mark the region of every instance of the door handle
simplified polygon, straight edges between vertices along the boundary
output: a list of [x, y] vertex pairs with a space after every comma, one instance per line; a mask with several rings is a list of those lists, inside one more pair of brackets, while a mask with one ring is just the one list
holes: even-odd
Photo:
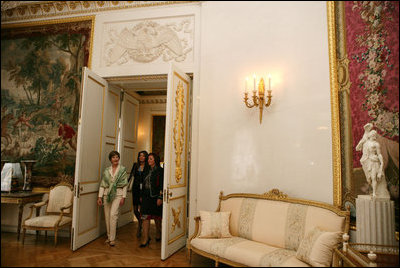
[[173, 193], [171, 191], [170, 193], [169, 187], [167, 187], [166, 194], [167, 203], [169, 203], [169, 198], [172, 197]]

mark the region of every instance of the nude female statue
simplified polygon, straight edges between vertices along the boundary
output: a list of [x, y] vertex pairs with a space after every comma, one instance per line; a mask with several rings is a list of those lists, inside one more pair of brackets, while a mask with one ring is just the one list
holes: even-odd
[[384, 163], [382, 155], [381, 150], [380, 144], [376, 140], [377, 136], [377, 132], [375, 130], [371, 130], [373, 125], [369, 123], [370, 125], [367, 124], [364, 128], [366, 130], [362, 138], [356, 148], [356, 150], [360, 150], [362, 146], [362, 152], [363, 154], [360, 161], [368, 183], [372, 188], [372, 197], [386, 198], [390, 198], [390, 195], [387, 189], [387, 185], [384, 172]]

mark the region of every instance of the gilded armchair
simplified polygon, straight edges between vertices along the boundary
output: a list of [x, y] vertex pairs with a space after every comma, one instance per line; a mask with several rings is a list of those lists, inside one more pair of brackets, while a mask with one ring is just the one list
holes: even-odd
[[[49, 196], [47, 200], [42, 202], [36, 203], [30, 206], [31, 209], [30, 214], [23, 222], [22, 228], [23, 230], [22, 243], [24, 243], [25, 234], [27, 229], [30, 230], [34, 230], [38, 231], [43, 230], [45, 231], [47, 237], [47, 231], [50, 230], [54, 231], [54, 244], [56, 247], [57, 241], [57, 235], [59, 229], [69, 227], [70, 234], [71, 236], [72, 218], [73, 190], [73, 188], [71, 184], [64, 182], [62, 182], [50, 188]], [[32, 217], [34, 209], [39, 209], [43, 206], [46, 206], [45, 214], [37, 217]]]

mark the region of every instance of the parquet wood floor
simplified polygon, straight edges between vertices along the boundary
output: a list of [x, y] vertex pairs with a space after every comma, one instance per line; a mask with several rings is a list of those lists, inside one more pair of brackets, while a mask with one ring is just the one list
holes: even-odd
[[59, 237], [57, 246], [54, 248], [54, 237], [49, 236], [45, 239], [43, 231], [37, 240], [35, 235], [27, 234], [25, 237], [25, 243], [23, 246], [21, 241], [17, 241], [17, 233], [1, 232], [1, 266], [4, 267], [191, 267], [214, 267], [214, 262], [197, 254], [193, 254], [191, 265], [189, 262], [186, 246], [164, 261], [160, 259], [161, 251], [161, 243], [155, 241], [155, 225], [151, 224], [150, 237], [154, 237], [147, 248], [139, 248], [140, 239], [136, 237], [136, 229], [137, 223], [136, 221], [117, 229], [117, 235], [116, 246], [112, 247], [104, 243], [106, 237], [102, 236], [77, 250], [74, 253], [70, 248], [70, 241], [68, 237]]

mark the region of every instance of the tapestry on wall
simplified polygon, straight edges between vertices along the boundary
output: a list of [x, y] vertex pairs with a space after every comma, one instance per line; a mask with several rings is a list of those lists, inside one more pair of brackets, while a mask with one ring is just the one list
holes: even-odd
[[2, 29], [1, 40], [1, 159], [16, 163], [21, 160], [36, 160], [32, 173], [32, 187], [48, 187], [55, 184], [62, 178], [68, 178], [72, 183], [75, 166], [77, 127], [79, 112], [81, 73], [82, 67], [88, 65], [91, 28], [91, 20], [17, 28], [10, 28]]
[[[357, 195], [370, 194], [372, 190], [367, 181], [360, 162], [362, 155], [362, 139], [369, 126], [378, 133], [377, 138], [384, 161], [384, 171], [388, 189], [391, 199], [396, 201], [396, 230], [399, 230], [398, 202], [399, 198], [399, 63], [399, 2], [389, 1], [344, 1], [346, 52], [348, 58], [349, 90], [348, 96], [349, 102], [349, 123], [342, 128], [349, 128], [349, 144], [344, 143], [344, 146], [348, 146], [350, 165], [351, 171], [343, 176], [344, 205], [352, 203], [353, 209]], [[346, 109], [346, 105], [341, 102], [341, 109]]]

